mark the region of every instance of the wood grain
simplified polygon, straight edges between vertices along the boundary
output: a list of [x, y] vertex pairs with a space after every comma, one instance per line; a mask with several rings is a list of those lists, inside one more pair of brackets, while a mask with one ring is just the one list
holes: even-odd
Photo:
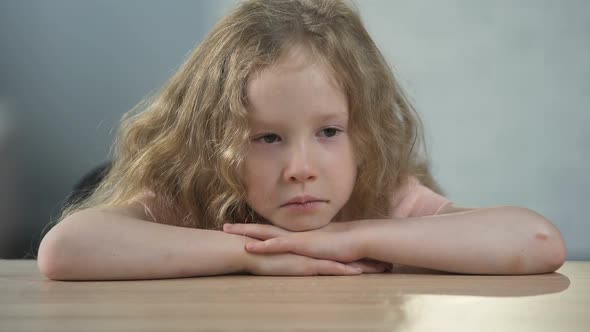
[[587, 331], [590, 321], [587, 311], [590, 306], [590, 262], [568, 261], [557, 273], [523, 276], [486, 276], [450, 274], [401, 266], [392, 273], [342, 277], [268, 277], [239, 275], [160, 280], [92, 282], [62, 282], [49, 280], [39, 274], [34, 260], [0, 260], [0, 331], [255, 331], [314, 331], [557, 331]]

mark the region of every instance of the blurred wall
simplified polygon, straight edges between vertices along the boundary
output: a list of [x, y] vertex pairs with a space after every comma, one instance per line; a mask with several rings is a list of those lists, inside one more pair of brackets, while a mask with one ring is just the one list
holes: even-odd
[[41, 230], [50, 219], [58, 216], [63, 201], [73, 186], [83, 174], [107, 158], [120, 117], [149, 93], [159, 88], [180, 65], [184, 58], [200, 41], [218, 18], [222, 16], [230, 1], [148, 1], [132, 0], [126, 1], [27, 0], [0, 2], [0, 119], [5, 127], [0, 150], [0, 192], [2, 200], [0, 215], [0, 258], [21, 258], [38, 245]]
[[[478, 207], [500, 205], [526, 206], [546, 216], [562, 230], [569, 249], [568, 259], [590, 259], [590, 243], [584, 236], [590, 233], [584, 206], [590, 197], [590, 177], [588, 173], [590, 132], [586, 127], [590, 122], [590, 40], [588, 36], [590, 3], [582, 1], [433, 1], [384, 1], [356, 1], [368, 29], [388, 59], [424, 121], [434, 172], [450, 198], [460, 205]], [[50, 219], [57, 216], [60, 206], [72, 187], [83, 174], [107, 158], [119, 118], [145, 96], [161, 86], [233, 1], [92, 1], [56, 0], [50, 1], [0, 1], [0, 238], [0, 258], [21, 258], [37, 246], [41, 230]]]
[[397, 70], [401, 83], [413, 98], [418, 111], [423, 117], [435, 175], [452, 200], [461, 205], [475, 207], [501, 205], [525, 206], [545, 216], [558, 226], [566, 240], [569, 260], [590, 260], [590, 223], [585, 206], [590, 203], [590, 40], [590, 2], [570, 0], [566, 1], [533, 0], [515, 1], [419, 0], [415, 1], [358, 1], [370, 33]]

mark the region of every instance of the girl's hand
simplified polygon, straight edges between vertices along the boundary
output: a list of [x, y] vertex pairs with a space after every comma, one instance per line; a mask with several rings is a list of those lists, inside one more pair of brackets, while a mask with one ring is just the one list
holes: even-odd
[[382, 273], [388, 269], [387, 265], [374, 261], [364, 260], [348, 263], [346, 264], [328, 260], [321, 260], [289, 253], [285, 254], [253, 254], [249, 255], [246, 263], [246, 271], [255, 275], [309, 276], [320, 275], [358, 275], [364, 273]]
[[223, 230], [228, 233], [242, 235], [261, 240], [257, 242], [253, 241], [246, 244], [246, 250], [252, 253], [291, 253], [318, 259], [323, 259], [345, 263], [349, 263], [360, 260], [365, 257], [362, 247], [363, 240], [361, 234], [357, 231], [362, 222], [357, 221], [331, 223], [322, 228], [310, 231], [300, 232], [292, 232], [276, 226], [261, 224], [224, 224]]

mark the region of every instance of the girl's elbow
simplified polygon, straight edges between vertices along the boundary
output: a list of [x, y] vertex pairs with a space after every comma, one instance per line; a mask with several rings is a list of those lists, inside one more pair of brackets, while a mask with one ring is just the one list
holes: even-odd
[[553, 235], [552, 243], [551, 246], [551, 250], [548, 258], [549, 270], [552, 272], [556, 271], [563, 266], [566, 260], [567, 254], [567, 249], [564, 241], [560, 233], [558, 233]]
[[40, 272], [48, 278], [54, 280], [68, 280], [68, 274], [72, 269], [68, 267], [71, 260], [68, 256], [68, 244], [67, 235], [55, 228], [48, 232], [42, 240], [39, 247], [37, 259], [37, 265]]
[[40, 244], [38, 252], [37, 260], [37, 264], [39, 271], [49, 279], [58, 280], [63, 278], [62, 268], [63, 262], [60, 262], [59, 254], [60, 250], [59, 248], [60, 244], [55, 237], [50, 231], [43, 239]]
[[534, 254], [531, 258], [533, 261], [530, 266], [535, 266], [531, 272], [534, 273], [547, 273], [556, 271], [565, 263], [567, 252], [565, 242], [559, 229], [549, 220], [542, 215], [532, 210], [525, 208], [518, 208], [524, 212], [523, 218], [530, 221], [531, 229], [533, 231], [532, 249], [534, 248]]
[[539, 246], [541, 251], [543, 254], [543, 261], [545, 269], [545, 272], [553, 272], [558, 270], [565, 263], [567, 255], [567, 250], [566, 245], [561, 233], [553, 224], [546, 220], [541, 228], [535, 232], [535, 240]]

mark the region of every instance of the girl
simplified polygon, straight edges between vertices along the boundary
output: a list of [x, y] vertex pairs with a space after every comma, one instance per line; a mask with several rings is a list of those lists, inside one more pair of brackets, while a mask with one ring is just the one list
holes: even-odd
[[566, 251], [560, 232], [544, 217], [523, 207], [460, 208], [449, 201], [430, 174], [427, 153], [419, 154], [415, 142], [424, 143], [421, 122], [399, 86], [388, 65], [363, 26], [357, 12], [339, 0], [252, 0], [241, 2], [228, 16], [221, 20], [158, 94], [124, 116], [116, 143], [115, 158], [111, 169], [92, 195], [66, 208], [58, 224], [43, 238], [38, 255], [39, 268], [48, 278], [64, 280], [105, 279], [152, 279], [242, 273], [262, 275], [349, 275], [387, 271], [393, 263], [458, 273], [489, 274], [529, 274], [556, 271], [564, 262]]

